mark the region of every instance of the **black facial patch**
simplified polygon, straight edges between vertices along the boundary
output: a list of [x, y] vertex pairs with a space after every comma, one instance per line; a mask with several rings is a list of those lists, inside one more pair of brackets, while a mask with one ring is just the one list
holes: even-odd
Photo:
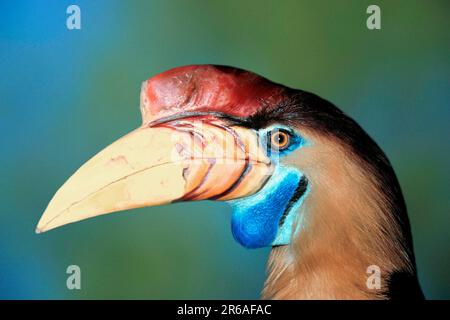
[[308, 179], [304, 176], [303, 175], [293, 195], [288, 204], [281, 217], [279, 221], [279, 226], [281, 227], [284, 223], [287, 216], [289, 212], [298, 200], [303, 196], [307, 189], [308, 185]]

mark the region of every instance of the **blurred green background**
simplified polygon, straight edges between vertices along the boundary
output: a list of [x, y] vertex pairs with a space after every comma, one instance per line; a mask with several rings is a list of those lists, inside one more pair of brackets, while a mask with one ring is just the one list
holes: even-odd
[[[139, 93], [141, 82], [154, 74], [176, 66], [203, 63], [231, 65], [254, 71], [276, 82], [314, 92], [332, 101], [358, 121], [380, 145], [390, 158], [397, 173], [406, 198], [413, 231], [420, 280], [427, 298], [450, 298], [449, 170], [450, 62], [450, 1], [444, 1], [169, 1], [0, 1], [0, 298], [257, 298], [262, 287], [268, 249], [248, 250], [241, 247], [231, 238], [229, 209], [226, 204], [209, 202], [185, 203], [109, 215], [67, 226], [42, 235], [34, 234], [35, 225], [53, 194], [72, 172], [100, 149], [140, 124]], [[82, 290], [69, 291], [66, 287], [66, 267], [72, 264], [80, 265], [82, 273]], [[366, 28], [366, 7], [378, 3], [382, 12], [382, 30], [371, 31]], [[66, 7], [75, 3], [81, 7], [82, 30], [66, 30]]]

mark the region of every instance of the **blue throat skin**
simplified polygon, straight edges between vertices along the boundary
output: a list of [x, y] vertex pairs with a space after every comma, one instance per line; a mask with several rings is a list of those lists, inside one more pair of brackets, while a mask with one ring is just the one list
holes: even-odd
[[275, 128], [282, 128], [291, 132], [292, 138], [292, 142], [288, 149], [280, 151], [271, 149], [269, 142], [271, 137], [267, 134], [272, 131], [274, 127], [270, 127], [260, 132], [260, 142], [275, 165], [274, 172], [262, 189], [251, 196], [239, 199], [228, 201], [232, 208], [232, 232], [235, 239], [246, 248], [257, 248], [269, 246], [276, 246], [289, 244], [293, 230], [292, 227], [295, 220], [296, 213], [309, 192], [309, 188], [307, 180], [301, 171], [295, 168], [282, 165], [279, 160], [296, 149], [305, 145], [304, 139], [290, 129], [279, 125]]
[[[303, 175], [298, 169], [283, 166], [278, 164], [272, 176], [263, 188], [255, 194], [249, 197], [229, 201], [232, 207], [232, 232], [235, 239], [246, 248], [256, 248], [289, 244], [292, 231], [292, 225], [295, 219], [295, 213], [303, 201], [307, 192], [304, 192], [294, 204], [291, 203]], [[280, 221], [284, 214], [284, 220], [280, 226]]]

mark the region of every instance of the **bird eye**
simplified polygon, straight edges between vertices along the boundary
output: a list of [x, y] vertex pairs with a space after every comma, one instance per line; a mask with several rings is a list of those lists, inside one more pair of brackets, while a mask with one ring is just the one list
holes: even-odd
[[290, 143], [290, 138], [291, 138], [289, 133], [283, 130], [278, 130], [276, 131], [271, 133], [270, 138], [270, 140], [271, 148], [277, 150], [283, 150], [289, 147]]

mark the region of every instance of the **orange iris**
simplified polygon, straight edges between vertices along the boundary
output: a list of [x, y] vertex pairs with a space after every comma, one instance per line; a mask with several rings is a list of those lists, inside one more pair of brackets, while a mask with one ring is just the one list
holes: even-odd
[[286, 133], [281, 131], [277, 131], [277, 132], [272, 133], [271, 138], [271, 142], [272, 148], [274, 148], [280, 150], [284, 149], [288, 147], [290, 142], [290, 136]]

